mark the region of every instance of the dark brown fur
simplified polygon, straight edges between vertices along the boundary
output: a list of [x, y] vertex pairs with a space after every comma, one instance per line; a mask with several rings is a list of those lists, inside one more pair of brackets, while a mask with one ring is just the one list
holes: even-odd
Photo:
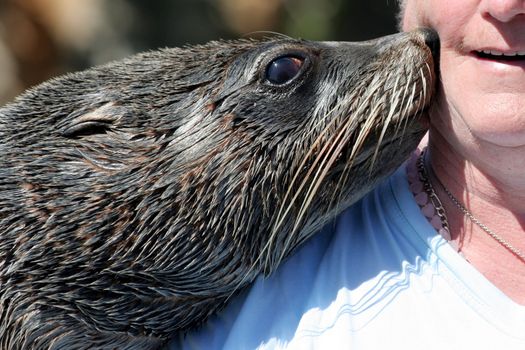
[[[433, 61], [425, 40], [432, 41], [428, 33], [410, 33], [363, 43], [324, 43], [280, 38], [258, 41], [213, 42], [203, 46], [155, 51], [50, 81], [31, 90], [0, 110], [0, 349], [147, 349], [160, 347], [172, 333], [193, 328], [222, 307], [231, 296], [261, 273], [271, 273], [293, 249], [400, 165], [426, 130], [419, 120], [430, 99], [434, 84]], [[281, 87], [268, 82], [264, 76], [270, 60], [288, 54], [303, 56], [306, 62], [299, 76]]]

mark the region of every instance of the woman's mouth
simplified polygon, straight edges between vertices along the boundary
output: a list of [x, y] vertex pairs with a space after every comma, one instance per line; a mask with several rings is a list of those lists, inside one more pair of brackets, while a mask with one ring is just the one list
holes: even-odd
[[483, 59], [495, 61], [506, 62], [525, 62], [525, 51], [509, 51], [503, 52], [505, 51], [491, 50], [475, 50], [474, 53], [478, 58]]

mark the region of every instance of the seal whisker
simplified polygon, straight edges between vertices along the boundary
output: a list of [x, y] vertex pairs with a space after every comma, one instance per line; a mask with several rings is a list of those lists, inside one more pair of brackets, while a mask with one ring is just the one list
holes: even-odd
[[[411, 70], [406, 78], [407, 82], [413, 82], [413, 84], [406, 84], [404, 89], [399, 97], [403, 101], [400, 107], [400, 112], [404, 115], [409, 115], [413, 100], [416, 87], [416, 82], [418, 81], [413, 81], [413, 74]], [[397, 135], [399, 134], [404, 136], [407, 124], [403, 119], [397, 121], [397, 126], [395, 129], [395, 134]], [[399, 137], [399, 142], [402, 142], [402, 137]]]
[[293, 38], [283, 33], [273, 31], [265, 30], [257, 30], [259, 31], [254, 31], [246, 33], [241, 37], [245, 38], [249, 38], [253, 36], [263, 35], [267, 35], [271, 38], [275, 37], [278, 38], [290, 40], [293, 40]]
[[[271, 250], [278, 236], [278, 232], [296, 200], [300, 195], [302, 190], [311, 176], [315, 169], [317, 164], [323, 156], [324, 152], [326, 152], [326, 145], [322, 147], [319, 147], [322, 143], [323, 138], [329, 134], [328, 131], [336, 121], [334, 117], [330, 122], [326, 124], [323, 130], [321, 131], [308, 150], [296, 170], [282, 200], [268, 240], [249, 269], [250, 272], [255, 269], [257, 265], [264, 257], [265, 261], [263, 271], [271, 271], [275, 263], [270, 260], [272, 254], [268, 254]], [[299, 176], [312, 154], [315, 154], [315, 150], [319, 148], [320, 150], [310, 166], [309, 169], [299, 185], [294, 195], [288, 203], [288, 199], [291, 194], [291, 192]], [[316, 125], [318, 125], [324, 121], [335, 109], [334, 107]], [[314, 132], [315, 127], [313, 127], [309, 134]]]
[[[296, 232], [312, 201], [320, 185], [323, 181], [335, 160], [338, 158], [341, 151], [347, 145], [353, 132], [345, 136], [348, 130], [352, 130], [352, 126], [357, 122], [353, 119], [347, 118], [344, 125], [332, 140], [327, 140], [326, 145], [331, 145], [327, 150], [325, 145], [320, 153], [313, 165], [316, 165], [323, 155], [324, 159], [320, 162], [314, 177], [310, 182], [310, 186], [305, 195], [305, 199], [301, 204], [297, 218], [293, 227], [292, 232]], [[373, 124], [373, 118], [367, 118], [363, 126], [356, 128], [360, 130], [358, 134], [357, 139], [364, 134], [368, 134]], [[355, 113], [358, 114], [368, 106], [363, 102], [357, 109]], [[311, 170], [303, 180], [300, 187], [302, 189], [306, 182], [310, 178]], [[361, 100], [366, 101], [367, 95], [371, 95], [378, 92], [375, 90], [366, 90], [368, 94]], [[350, 170], [353, 158], [349, 156], [349, 160], [345, 166]], [[289, 234], [285, 247], [289, 246], [288, 242], [292, 242], [293, 236]], [[354, 101], [354, 97], [350, 96], [344, 100]], [[331, 109], [330, 113], [338, 108], [338, 103]], [[366, 82], [361, 82], [362, 86], [367, 86]], [[298, 190], [294, 199], [300, 194]], [[357, 151], [354, 144], [353, 152]], [[379, 84], [377, 84], [375, 89], [379, 89]], [[335, 118], [332, 120], [337, 120], [340, 118]], [[316, 168], [312, 165], [312, 169]], [[333, 147], [338, 144], [336, 148]], [[277, 260], [280, 261], [282, 257]], [[360, 89], [355, 90], [360, 91]]]
[[[303, 201], [293, 228], [291, 232], [296, 232], [302, 219], [306, 214], [307, 209], [309, 208], [314, 197], [330, 169], [335, 162], [343, 148], [347, 146], [349, 140], [353, 133], [347, 131], [354, 131], [350, 126], [356, 122], [352, 119], [347, 119], [347, 121], [331, 142], [332, 146], [330, 146], [329, 150], [326, 154], [327, 158], [321, 163], [311, 184], [305, 195], [305, 200]], [[344, 164], [351, 169], [354, 158], [361, 146], [372, 129], [376, 119], [372, 112], [359, 129], [356, 139], [353, 145], [351, 153], [347, 163]], [[362, 101], [365, 101], [367, 96], [376, 94], [380, 84], [372, 85], [374, 89], [367, 89], [365, 97]], [[368, 107], [366, 103], [362, 102], [357, 108], [355, 113], [359, 115], [361, 110], [366, 110]]]
[[[368, 118], [361, 124], [359, 133], [358, 133], [352, 148], [350, 154], [349, 158], [351, 162], [353, 161], [363, 145], [365, 141], [372, 129], [375, 122], [372, 118]], [[361, 113], [365, 112], [368, 107], [369, 106], [364, 103], [357, 108], [356, 113]]]
[[[350, 157], [348, 162], [346, 162], [342, 172], [342, 174], [339, 178], [337, 186], [334, 188], [342, 188], [345, 186], [345, 182], [348, 181], [347, 174], [349, 174], [353, 164], [353, 159], [354, 158]], [[375, 112], [379, 110], [380, 103], [376, 103], [368, 114], [367, 120], [371, 120], [369, 126], [371, 126], [378, 121], [378, 113]], [[343, 195], [342, 191], [333, 193], [329, 206], [333, 208], [333, 202], [342, 204], [341, 198]], [[362, 85], [368, 95], [373, 95], [378, 93], [375, 90], [370, 93], [368, 87], [373, 84], [363, 81]], [[360, 133], [363, 133], [363, 129], [367, 129], [367, 125], [359, 127]], [[345, 127], [351, 130], [351, 123], [347, 123]], [[379, 88], [380, 84], [374, 85]], [[364, 100], [365, 102], [367, 99], [366, 94]], [[364, 131], [365, 134], [368, 134], [368, 131]], [[356, 89], [356, 91], [360, 91], [360, 89]], [[361, 109], [358, 106], [357, 110]], [[362, 138], [366, 140], [366, 137]], [[359, 136], [356, 138], [359, 139]]]
[[[420, 104], [417, 106], [419, 111], [420, 110], [424, 109], [424, 106], [425, 102], [430, 94], [427, 80], [425, 78], [425, 73], [422, 68], [421, 70], [420, 68], [420, 78], [419, 80], [422, 86]], [[424, 66], [429, 76], [433, 74], [427, 62]]]
[[[305, 198], [302, 202], [293, 227], [291, 231], [291, 235], [288, 236], [285, 242], [285, 248], [289, 247], [290, 243], [292, 239], [306, 215], [306, 213], [310, 206], [314, 197], [323, 181], [338, 157], [343, 148], [347, 146], [347, 140], [351, 139], [346, 135], [348, 128], [341, 128], [340, 132], [338, 132], [332, 140], [327, 140], [324, 147], [325, 151], [322, 152], [323, 158], [316, 169], [315, 175], [310, 182], [310, 186], [305, 193]], [[281, 261], [284, 257], [282, 254], [277, 261]]]
[[[328, 149], [329, 142], [324, 142], [324, 146], [321, 147], [324, 138], [331, 133], [327, 131], [337, 122], [337, 118], [332, 118], [329, 123], [327, 123], [322, 131], [321, 131], [308, 150], [296, 170], [288, 187], [277, 215], [277, 218], [273, 226], [269, 241], [267, 245], [268, 246], [273, 243], [273, 239], [277, 234], [278, 230], [283, 223], [286, 217], [292, 208], [293, 205], [296, 201], [311, 175], [315, 170], [317, 165], [321, 160]], [[319, 149], [319, 151], [299, 185], [294, 195], [289, 202], [287, 201], [295, 184], [311, 155], [315, 153], [316, 149]], [[317, 126], [324, 120], [328, 118], [337, 108], [335, 105], [318, 123]]]
[[[312, 188], [318, 181], [322, 181], [323, 178], [319, 179], [319, 174], [324, 167], [327, 160], [337, 143], [325, 141], [318, 154], [309, 168], [299, 187], [291, 201], [288, 205], [284, 214], [285, 216], [291, 210], [293, 205], [302, 193], [303, 190], [308, 183], [310, 183], [310, 187], [306, 190], [304, 195], [306, 199], [302, 200], [297, 216], [294, 221], [290, 234], [285, 238], [284, 247], [288, 247], [288, 243], [293, 239], [296, 232], [303, 219], [304, 214], [309, 204], [309, 200]], [[277, 227], [275, 231], [271, 236], [271, 242], [275, 242], [275, 238], [277, 237]], [[281, 261], [284, 255], [278, 256], [276, 262]], [[340, 138], [340, 134], [337, 134], [336, 138]], [[319, 138], [320, 143], [324, 136]], [[281, 251], [286, 251], [286, 248]], [[329, 130], [326, 127], [325, 130]], [[268, 257], [271, 254], [267, 254]], [[282, 220], [284, 221], [284, 216]]]
[[[406, 115], [409, 113], [408, 108], [410, 108], [410, 102], [407, 97], [412, 86], [411, 84], [405, 83], [403, 89], [397, 91], [395, 98], [401, 101], [399, 108], [399, 113]], [[398, 74], [404, 78], [409, 83], [412, 79], [412, 71], [406, 72], [403, 68], [399, 68]], [[404, 120], [399, 120], [396, 122], [395, 135], [399, 134], [403, 130], [402, 121]]]
[[[400, 102], [398, 98], [392, 98], [390, 104], [388, 113], [386, 117], [383, 121], [383, 126], [377, 142], [376, 147], [373, 154], [370, 166], [370, 169], [372, 169], [375, 163], [380, 147], [382, 144], [383, 140], [392, 120]], [[401, 78], [398, 74], [394, 82], [393, 92], [394, 96], [398, 95], [398, 85]]]

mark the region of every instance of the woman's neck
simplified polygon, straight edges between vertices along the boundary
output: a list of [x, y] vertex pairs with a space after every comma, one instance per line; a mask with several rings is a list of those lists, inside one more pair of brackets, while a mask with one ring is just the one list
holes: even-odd
[[525, 261], [515, 255], [466, 216], [448, 196], [440, 182], [451, 192], [473, 216], [504, 240], [521, 252], [525, 252], [525, 175], [525, 164], [522, 152], [519, 161], [512, 161], [520, 152], [516, 149], [503, 150], [491, 145], [472, 144], [467, 146], [457, 145], [452, 146], [433, 125], [429, 138], [428, 163], [439, 180], [430, 178], [446, 211], [452, 238], [466, 258], [473, 265], [501, 290], [518, 303], [525, 304]]

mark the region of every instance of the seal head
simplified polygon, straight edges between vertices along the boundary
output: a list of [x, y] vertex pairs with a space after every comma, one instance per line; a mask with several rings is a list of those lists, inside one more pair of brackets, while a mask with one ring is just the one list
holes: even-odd
[[435, 77], [432, 51], [427, 42], [435, 42], [430, 31], [417, 31], [361, 43], [315, 42], [285, 38], [212, 42], [205, 45], [156, 51], [52, 80], [31, 90], [0, 110], [0, 347], [6, 349], [156, 349], [173, 333], [194, 327], [221, 308], [230, 297], [261, 273], [271, 273], [296, 247], [389, 174], [404, 161], [426, 131], [425, 112], [434, 91]]

